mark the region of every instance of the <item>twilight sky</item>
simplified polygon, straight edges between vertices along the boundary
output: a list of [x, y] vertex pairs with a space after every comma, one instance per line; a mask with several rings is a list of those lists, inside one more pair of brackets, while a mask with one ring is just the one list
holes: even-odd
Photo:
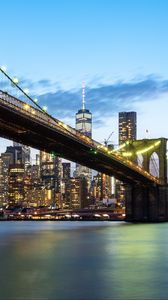
[[[38, 96], [41, 104], [47, 104], [49, 112], [73, 126], [75, 113], [81, 106], [81, 89], [82, 81], [86, 81], [86, 105], [93, 114], [93, 138], [102, 142], [114, 130], [112, 140], [117, 144], [118, 124], [118, 111], [137, 110], [138, 126], [138, 138], [145, 138], [145, 129], [149, 129], [149, 137], [167, 137], [168, 87], [168, 62], [167, 58], [168, 48], [168, 40], [167, 36], [168, 24], [167, 12], [168, 0], [46, 0], [13, 1], [7, 0], [1, 2], [1, 11], [0, 26], [1, 30], [0, 65], [6, 65], [11, 76], [18, 76], [22, 81], [22, 86], [30, 89], [30, 94]], [[0, 138], [0, 151], [4, 151], [9, 142]]]

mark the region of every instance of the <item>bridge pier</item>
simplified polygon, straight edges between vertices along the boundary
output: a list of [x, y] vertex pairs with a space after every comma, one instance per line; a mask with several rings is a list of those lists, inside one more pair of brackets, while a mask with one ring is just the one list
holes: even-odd
[[131, 222], [157, 222], [168, 221], [168, 186], [142, 186], [144, 187], [137, 185], [127, 185], [126, 188], [126, 221]]

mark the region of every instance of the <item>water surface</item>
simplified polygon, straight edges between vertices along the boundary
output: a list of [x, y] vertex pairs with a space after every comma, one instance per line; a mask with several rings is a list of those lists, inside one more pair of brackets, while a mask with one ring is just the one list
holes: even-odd
[[158, 224], [128, 224], [120, 222], [27, 222], [0, 222], [0, 260], [1, 264], [0, 281], [0, 299], [5, 300], [11, 299], [22, 300], [82, 300], [139, 299], [168, 299], [168, 223]]

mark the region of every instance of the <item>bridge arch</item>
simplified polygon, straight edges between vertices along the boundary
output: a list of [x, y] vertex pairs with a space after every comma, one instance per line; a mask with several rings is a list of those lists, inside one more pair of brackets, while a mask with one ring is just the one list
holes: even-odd
[[144, 159], [142, 154], [138, 154], [137, 159], [137, 164], [141, 167], [143, 168], [143, 165]]
[[149, 173], [154, 176], [159, 178], [160, 174], [160, 161], [158, 153], [155, 151], [152, 153], [151, 154], [149, 158]]

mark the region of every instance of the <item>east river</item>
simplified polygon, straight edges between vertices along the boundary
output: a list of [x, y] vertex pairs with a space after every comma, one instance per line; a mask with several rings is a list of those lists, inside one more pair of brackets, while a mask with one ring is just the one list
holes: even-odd
[[127, 224], [123, 222], [81, 222], [77, 221], [71, 222], [51, 222], [46, 221], [36, 222], [31, 222], [22, 221], [14, 222], [0, 222], [0, 299], [5, 300], [11, 299], [18, 300], [82, 300], [139, 299], [168, 299], [168, 223], [156, 224]]

